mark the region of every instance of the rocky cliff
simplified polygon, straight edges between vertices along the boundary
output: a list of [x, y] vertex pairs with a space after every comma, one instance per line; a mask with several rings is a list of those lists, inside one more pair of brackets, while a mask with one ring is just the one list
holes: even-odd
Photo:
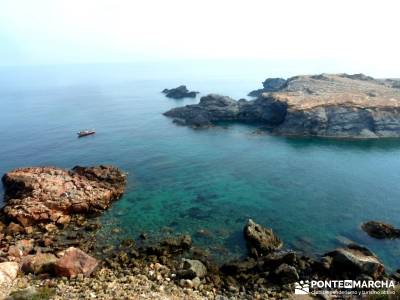
[[367, 138], [400, 137], [400, 96], [399, 81], [390, 79], [380, 80], [361, 74], [350, 75], [346, 74], [322, 74], [309, 76], [296, 76], [283, 81], [276, 78], [263, 82], [264, 86], [257, 99], [249, 101], [243, 99], [236, 101], [228, 97], [212, 94], [201, 98], [199, 104], [176, 108], [165, 113], [166, 116], [173, 117], [176, 123], [196, 127], [209, 126], [219, 121], [234, 121], [265, 124], [274, 134], [289, 135], [319, 136], [343, 138]]

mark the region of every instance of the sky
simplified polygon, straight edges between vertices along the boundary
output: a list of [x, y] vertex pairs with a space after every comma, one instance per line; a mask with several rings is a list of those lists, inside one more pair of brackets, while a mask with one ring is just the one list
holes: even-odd
[[396, 0], [345, 0], [242, 0], [33, 0], [0, 0], [0, 65], [50, 64], [127, 62], [194, 59], [241, 59], [264, 60], [321, 60], [333, 64], [337, 63], [400, 78], [400, 41], [398, 37], [400, 25], [400, 1]]

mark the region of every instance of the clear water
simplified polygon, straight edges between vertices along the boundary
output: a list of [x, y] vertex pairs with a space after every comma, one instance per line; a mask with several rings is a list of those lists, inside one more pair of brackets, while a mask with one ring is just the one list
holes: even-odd
[[[323, 139], [277, 137], [254, 134], [255, 127], [229, 124], [206, 130], [195, 130], [175, 125], [161, 113], [175, 106], [197, 103], [198, 99], [174, 100], [165, 98], [160, 91], [183, 83], [203, 93], [216, 92], [237, 98], [244, 97], [251, 90], [257, 88], [266, 76], [291, 76], [296, 70], [289, 67], [254, 63], [203, 62], [175, 64], [100, 65], [4, 68], [0, 69], [0, 174], [16, 167], [39, 165], [54, 165], [69, 168], [75, 165], [114, 164], [129, 172], [129, 183], [125, 196], [103, 215], [104, 233], [112, 227], [121, 226], [121, 234], [135, 237], [143, 231], [153, 234], [163, 233], [167, 228], [175, 233], [186, 232], [193, 234], [195, 243], [209, 248], [212, 254], [225, 257], [242, 255], [245, 251], [242, 230], [245, 220], [250, 217], [260, 223], [273, 228], [289, 247], [321, 255], [348, 239], [365, 245], [375, 252], [392, 269], [399, 268], [400, 241], [375, 241], [360, 230], [361, 222], [373, 219], [387, 221], [400, 227], [400, 140], [366, 141], [339, 141]], [[95, 128], [98, 134], [78, 140], [75, 133], [82, 128]], [[203, 228], [211, 234], [206, 237], [200, 237], [194, 233]]]

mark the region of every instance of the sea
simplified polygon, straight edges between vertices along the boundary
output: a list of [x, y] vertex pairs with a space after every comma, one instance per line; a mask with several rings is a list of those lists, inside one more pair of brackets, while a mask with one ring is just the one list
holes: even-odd
[[[4, 174], [13, 168], [31, 166], [56, 166], [66, 168], [104, 164], [116, 165], [128, 173], [128, 184], [124, 196], [99, 218], [103, 225], [99, 235], [110, 243], [118, 243], [125, 237], [137, 239], [140, 233], [158, 237], [186, 233], [191, 234], [195, 245], [203, 249], [220, 261], [242, 257], [247, 253], [242, 229], [249, 218], [274, 230], [283, 241], [286, 247], [317, 257], [340, 246], [352, 242], [364, 245], [377, 254], [390, 271], [399, 268], [400, 240], [375, 240], [360, 229], [362, 222], [373, 220], [386, 221], [400, 228], [400, 140], [343, 140], [273, 136], [259, 131], [256, 125], [228, 123], [205, 129], [194, 129], [176, 125], [162, 113], [174, 107], [198, 103], [200, 97], [213, 92], [238, 99], [247, 97], [248, 92], [261, 87], [261, 82], [268, 77], [287, 77], [308, 72], [323, 72], [323, 65], [298, 65], [251, 61], [174, 61], [109, 64], [91, 64], [0, 67], [0, 173]], [[167, 98], [160, 92], [165, 88], [172, 88], [182, 84], [200, 93], [197, 98], [177, 100]], [[76, 133], [83, 129], [96, 129], [96, 135], [78, 139]]]

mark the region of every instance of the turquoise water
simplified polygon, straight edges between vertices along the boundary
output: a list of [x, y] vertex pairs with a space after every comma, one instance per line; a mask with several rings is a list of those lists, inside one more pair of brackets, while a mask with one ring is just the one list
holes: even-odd
[[[287, 67], [270, 67], [254, 64], [213, 63], [164, 65], [102, 65], [7, 68], [0, 69], [0, 172], [4, 173], [12, 168], [35, 165], [55, 165], [69, 168], [75, 165], [114, 164], [129, 172], [129, 182], [125, 196], [103, 215], [104, 233], [111, 227], [120, 226], [122, 235], [136, 237], [141, 231], [156, 235], [167, 231], [192, 233], [196, 244], [207, 247], [214, 256], [239, 256], [245, 253], [242, 231], [245, 220], [250, 217], [260, 223], [273, 228], [289, 247], [318, 255], [330, 250], [348, 239], [363, 244], [378, 254], [391, 269], [399, 268], [400, 241], [375, 241], [360, 230], [360, 223], [372, 219], [387, 221], [400, 227], [400, 140], [368, 141], [341, 141], [307, 138], [289, 138], [255, 134], [255, 127], [228, 123], [212, 129], [196, 130], [177, 126], [161, 114], [172, 107], [198, 102], [198, 98], [178, 101], [166, 98], [159, 92], [163, 89], [183, 84], [202, 93], [217, 92], [237, 98], [244, 97], [251, 90], [257, 88], [265, 77], [281, 75], [285, 77], [293, 75]], [[77, 140], [75, 132], [83, 128], [95, 128], [98, 133], [94, 136]], [[208, 234], [202, 237], [195, 233], [204, 229]]]

